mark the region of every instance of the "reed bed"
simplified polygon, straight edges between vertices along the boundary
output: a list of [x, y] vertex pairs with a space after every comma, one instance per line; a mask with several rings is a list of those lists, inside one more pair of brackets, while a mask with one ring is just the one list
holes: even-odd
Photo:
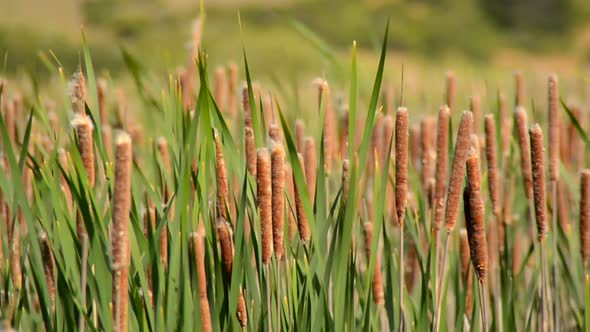
[[[418, 83], [425, 96], [418, 96], [413, 79], [396, 86], [396, 74], [385, 67], [387, 35], [373, 81], [357, 72], [357, 45], [353, 44], [350, 71], [341, 76], [328, 71], [310, 87], [309, 80], [293, 95], [275, 82], [256, 81], [245, 55], [242, 63], [221, 64], [209, 72], [205, 45], [201, 45], [202, 21], [195, 23], [187, 63], [176, 73], [161, 81], [140, 65], [131, 88], [122, 80], [95, 76], [91, 55], [85, 47], [80, 68], [54, 68], [56, 94], [9, 79], [0, 79], [0, 262], [0, 317], [18, 331], [104, 330], [133, 331], [201, 330], [206, 331], [375, 330], [434, 331], [469, 330], [585, 330], [590, 322], [588, 262], [590, 255], [590, 182], [586, 102], [562, 102], [560, 95], [582, 101], [576, 77], [555, 76], [540, 82], [537, 74], [521, 72], [475, 82], [461, 72], [443, 71]], [[547, 100], [547, 114], [539, 111], [537, 100]]]

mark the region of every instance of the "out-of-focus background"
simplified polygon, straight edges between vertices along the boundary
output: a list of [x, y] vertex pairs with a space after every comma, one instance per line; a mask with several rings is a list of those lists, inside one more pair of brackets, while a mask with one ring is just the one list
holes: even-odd
[[[213, 65], [242, 60], [242, 41], [246, 46], [251, 66], [258, 76], [298, 75], [305, 73], [322, 73], [330, 54], [348, 54], [352, 40], [357, 40], [361, 54], [371, 59], [379, 48], [386, 22], [390, 18], [389, 48], [394, 56], [415, 61], [452, 67], [456, 63], [502, 67], [535, 66], [558, 68], [562, 71], [578, 71], [590, 63], [590, 0], [298, 0], [203, 0], [206, 15], [203, 38], [203, 45]], [[191, 22], [200, 14], [201, 4], [196, 0], [1, 0], [0, 5], [0, 53], [4, 75], [10, 75], [27, 72], [43, 72], [42, 58], [54, 61], [54, 57], [68, 69], [79, 63], [81, 54], [81, 25], [85, 30], [97, 69], [115, 77], [125, 72], [121, 49], [125, 49], [146, 65], [157, 70], [172, 71], [186, 62], [191, 34]], [[238, 11], [242, 22], [242, 35], [238, 18]]]

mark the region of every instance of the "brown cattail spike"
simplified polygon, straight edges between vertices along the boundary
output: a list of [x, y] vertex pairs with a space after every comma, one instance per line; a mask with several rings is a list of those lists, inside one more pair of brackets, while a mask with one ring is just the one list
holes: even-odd
[[[379, 253], [376, 253], [375, 261], [375, 265], [372, 282], [372, 289], [373, 299], [374, 303], [379, 304], [384, 304], [384, 293], [382, 281], [382, 277], [380, 267], [380, 257]], [[365, 237], [365, 250], [367, 261], [369, 261], [371, 256], [371, 249], [373, 238], [373, 226], [371, 222], [365, 222], [363, 226]]]
[[86, 89], [85, 78], [82, 72], [78, 72], [74, 73], [68, 85], [68, 93], [70, 97], [71, 101], [72, 109], [75, 114], [85, 115], [85, 107]]
[[252, 116], [250, 106], [248, 88], [247, 86], [243, 88], [242, 95], [243, 99], [244, 123], [244, 138], [245, 142], [244, 142], [247, 165], [247, 169], [251, 175], [256, 176], [256, 147], [253, 128], [252, 120]]
[[76, 131], [78, 142], [78, 147], [82, 161], [84, 167], [88, 177], [89, 186], [93, 187], [95, 183], [94, 154], [93, 135], [92, 136], [93, 127], [91, 119], [83, 114], [82, 116], [76, 116], [72, 123]]
[[546, 204], [545, 173], [544, 158], [543, 135], [541, 128], [538, 124], [534, 124], [529, 131], [531, 148], [531, 166], [533, 182], [534, 205], [539, 241], [542, 242], [545, 236], [546, 230]]
[[271, 168], [271, 160], [267, 149], [259, 149], [257, 153], [257, 199], [260, 212], [262, 251], [262, 260], [265, 265], [270, 261], [273, 251], [272, 203]]
[[588, 264], [588, 259], [590, 256], [590, 169], [584, 169], [581, 174], [580, 189], [581, 193], [580, 206], [580, 225], [581, 247], [581, 253], [583, 261], [585, 268]]
[[395, 133], [396, 139], [395, 144], [396, 166], [396, 180], [395, 184], [396, 196], [397, 217], [400, 224], [403, 224], [404, 216], [407, 202], [408, 182], [408, 146], [409, 132], [408, 123], [409, 119], [408, 110], [403, 107], [397, 109], [396, 118], [396, 128]]
[[490, 198], [494, 215], [499, 217], [501, 212], [500, 193], [501, 192], [500, 185], [500, 181], [498, 172], [497, 157], [496, 128], [494, 118], [492, 114], [487, 114], [485, 117], [485, 146], [488, 171], [488, 183]]
[[114, 195], [113, 220], [112, 245], [113, 255], [113, 309], [115, 320], [115, 331], [127, 331], [128, 283], [130, 259], [129, 228], [129, 219], [131, 204], [131, 189], [132, 151], [132, 145], [130, 136], [125, 133], [120, 133], [116, 140], [115, 182]]
[[233, 233], [231, 227], [227, 221], [220, 217], [216, 221], [216, 226], [218, 241], [220, 245], [222, 262], [226, 273], [231, 274], [233, 265], [233, 257], [234, 253], [233, 240]]
[[219, 133], [215, 132], [216, 163], [217, 197], [217, 212], [219, 217], [220, 215], [223, 219], [228, 220], [228, 216], [227, 212], [229, 207], [230, 200], [229, 199], [228, 178], [224, 160], [223, 149]]
[[445, 191], [448, 173], [448, 156], [449, 132], [450, 110], [446, 105], [440, 108], [438, 116], [437, 133], [435, 177], [434, 200], [434, 229], [439, 229], [442, 224], [444, 216], [444, 207]]
[[205, 332], [210, 332], [212, 329], [209, 305], [207, 294], [207, 284], [205, 262], [205, 252], [204, 237], [197, 232], [191, 233], [191, 237], [194, 253], [198, 283], [199, 303], [201, 326], [201, 330]]
[[271, 171], [272, 193], [272, 218], [273, 240], [273, 247], [276, 256], [279, 260], [283, 258], [285, 249], [284, 246], [284, 191], [285, 187], [284, 150], [282, 145], [276, 144], [271, 149]]
[[[311, 233], [308, 222], [307, 217], [305, 213], [301, 196], [301, 191], [299, 187], [296, 182], [294, 175], [293, 176], [293, 181], [295, 185], [295, 204], [297, 217], [298, 227], [300, 237], [305, 244], [311, 239]], [[299, 152], [298, 158], [301, 168], [303, 172], [303, 176], [305, 177], [305, 169], [303, 166], [303, 157]]]
[[549, 131], [548, 143], [549, 171], [549, 179], [552, 181], [556, 181], [559, 177], [559, 151], [560, 131], [559, 106], [559, 101], [558, 80], [556, 75], [551, 75], [548, 80], [548, 113], [549, 117], [548, 121]]
[[474, 269], [481, 283], [485, 283], [488, 265], [488, 257], [487, 242], [484, 221], [485, 215], [483, 202], [481, 198], [480, 189], [481, 186], [478, 153], [471, 149], [466, 162], [467, 174], [467, 187], [464, 194], [464, 203], [466, 219], [466, 223], [470, 248], [470, 253]]
[[52, 250], [47, 236], [44, 232], [40, 237], [41, 247], [41, 252], [42, 256], [45, 275], [49, 297], [52, 308], [55, 306], [55, 290], [56, 292], [55, 283], [55, 263]]
[[455, 146], [451, 175], [447, 192], [447, 200], [445, 214], [445, 225], [447, 232], [451, 232], [453, 230], [456, 223], [459, 212], [459, 205], [462, 185], [465, 172], [465, 164], [469, 150], [471, 129], [473, 120], [472, 113], [468, 111], [464, 111], [460, 123]]
[[517, 107], [514, 115], [516, 127], [518, 143], [520, 150], [521, 168], [524, 184], [525, 195], [528, 200], [532, 195], [532, 186], [531, 159], [531, 155], [529, 139], [529, 135], [527, 135], [527, 115], [525, 109], [521, 107]]

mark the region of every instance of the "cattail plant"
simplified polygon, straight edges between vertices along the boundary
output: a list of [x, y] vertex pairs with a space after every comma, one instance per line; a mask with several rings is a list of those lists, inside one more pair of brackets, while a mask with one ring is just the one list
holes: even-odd
[[280, 260], [283, 258], [285, 252], [284, 241], [284, 197], [285, 181], [284, 158], [284, 150], [282, 145], [275, 143], [271, 148], [271, 176], [272, 198], [272, 222], [273, 244], [274, 251], [277, 259]]
[[399, 231], [400, 241], [400, 275], [399, 283], [400, 305], [399, 310], [401, 322], [400, 323], [403, 327], [403, 284], [404, 278], [403, 269], [404, 265], [403, 262], [404, 236], [403, 232], [404, 226], [404, 217], [407, 203], [408, 189], [408, 158], [409, 118], [408, 109], [401, 107], [397, 109], [396, 118], [395, 141], [396, 170], [395, 195], [397, 218], [400, 225]]
[[107, 81], [104, 79], [100, 79], [97, 83], [98, 106], [101, 126], [107, 123], [107, 106], [106, 102], [107, 88]]
[[546, 231], [546, 203], [544, 153], [543, 140], [543, 134], [539, 124], [534, 124], [529, 131], [530, 135], [531, 155], [531, 166], [533, 182], [534, 206], [537, 229], [537, 236], [540, 242], [542, 243], [545, 237]]
[[485, 216], [483, 203], [480, 191], [481, 186], [479, 160], [479, 153], [471, 149], [466, 161], [467, 175], [467, 186], [463, 195], [467, 229], [471, 260], [479, 282], [480, 303], [483, 331], [487, 330], [487, 323], [485, 306], [484, 285], [486, 281], [488, 266], [488, 256], [487, 243], [484, 220]]
[[529, 129], [531, 149], [531, 165], [533, 184], [533, 191], [534, 207], [537, 230], [537, 234], [540, 250], [539, 257], [541, 268], [541, 284], [540, 288], [541, 296], [541, 323], [544, 328], [546, 323], [545, 318], [545, 311], [547, 307], [546, 280], [546, 262], [543, 241], [545, 239], [546, 229], [546, 189], [545, 174], [544, 157], [543, 134], [540, 126], [536, 124]]
[[496, 127], [493, 114], [487, 114], [484, 121], [485, 129], [485, 147], [488, 170], [488, 180], [489, 196], [491, 201], [493, 214], [498, 218], [500, 218], [501, 209], [500, 194], [501, 193], [500, 182], [498, 171], [497, 159]]
[[[90, 118], [85, 115], [77, 115], [72, 123], [76, 131], [78, 148], [86, 174], [90, 188], [94, 188], [95, 180], [94, 155], [94, 146], [92, 133], [93, 129], [93, 126]], [[82, 239], [86, 233], [84, 222], [81, 212], [78, 210], [77, 219], [77, 232], [79, 239]]]
[[453, 230], [456, 223], [459, 211], [459, 205], [461, 190], [461, 186], [463, 181], [463, 177], [465, 173], [465, 164], [470, 145], [470, 137], [472, 128], [473, 118], [471, 112], [466, 111], [463, 112], [459, 128], [455, 145], [452, 168], [447, 193], [447, 201], [445, 213], [445, 226], [448, 233], [449, 233]]
[[467, 231], [466, 229], [462, 228], [459, 234], [459, 247], [460, 269], [461, 277], [463, 285], [465, 292], [465, 312], [469, 317], [473, 309], [473, 275], [471, 272], [471, 266], [470, 262], [471, 258]]
[[260, 211], [261, 230], [262, 252], [262, 260], [264, 264], [268, 264], [273, 253], [273, 238], [272, 215], [272, 200], [271, 159], [267, 149], [262, 148], [257, 151], [257, 200]]
[[[446, 263], [446, 257], [448, 249], [448, 239], [455, 226], [459, 212], [459, 207], [461, 191], [466, 164], [467, 156], [470, 146], [470, 138], [473, 118], [472, 113], [468, 111], [463, 111], [457, 135], [454, 152], [451, 174], [447, 191], [446, 207], [444, 216], [445, 224], [445, 228], [447, 232], [444, 242], [439, 282], [438, 290], [440, 290], [444, 279]], [[434, 331], [438, 331], [440, 319], [441, 302], [442, 298], [441, 294], [437, 294], [437, 304], [435, 316], [433, 322]]]
[[275, 123], [271, 123], [269, 126], [269, 128], [268, 133], [270, 141], [276, 143], [280, 143], [282, 142], [281, 131], [279, 126]]
[[455, 109], [456, 84], [456, 80], [455, 73], [451, 71], [448, 71], [446, 75], [446, 84], [445, 103], [451, 111]]
[[551, 75], [548, 80], [548, 120], [549, 132], [548, 139], [549, 177], [550, 181], [557, 181], [559, 177], [559, 151], [560, 131], [559, 106], [558, 80], [556, 75]]
[[317, 157], [315, 141], [312, 137], [306, 137], [304, 144], [304, 155], [303, 153], [306, 180], [312, 205], [315, 200], [315, 196], [317, 173]]
[[228, 181], [227, 174], [223, 152], [223, 148], [220, 136], [217, 130], [214, 135], [216, 154], [216, 172], [217, 194], [217, 212], [219, 216], [228, 221], [228, 216], [227, 212], [230, 204], [229, 196]]
[[[298, 228], [301, 240], [305, 243], [308, 243], [311, 237], [311, 233], [308, 222], [307, 217], [304, 210], [303, 203], [301, 197], [301, 190], [297, 184], [294, 177], [293, 178], [295, 194], [295, 205], [297, 217]], [[303, 176], [305, 177], [305, 169], [302, 164], [304, 164], [302, 155], [298, 152], [298, 161], [300, 165], [303, 172]]]
[[218, 217], [215, 224], [216, 228], [217, 239], [219, 243], [221, 251], [221, 255], [222, 263], [226, 272], [230, 275], [232, 270], [233, 264], [234, 254], [233, 237], [233, 233], [230, 224], [222, 217]]
[[444, 210], [445, 190], [447, 182], [448, 164], [449, 125], [450, 121], [450, 109], [446, 106], [442, 106], [439, 111], [438, 116], [437, 130], [436, 147], [435, 185], [434, 192], [434, 218], [432, 227], [437, 230], [441, 227], [444, 217]]
[[242, 94], [243, 97], [242, 102], [244, 114], [244, 138], [245, 142], [244, 142], [246, 157], [247, 167], [248, 171], [251, 175], [256, 176], [257, 169], [256, 156], [256, 146], [254, 136], [253, 126], [252, 121], [252, 111], [250, 107], [248, 88], [246, 85], [243, 89]]
[[84, 115], [86, 114], [85, 105], [86, 91], [86, 87], [85, 78], [82, 72], [78, 71], [79, 72], [74, 73], [68, 85], [68, 94], [70, 98], [72, 110], [75, 114]]
[[407, 196], [408, 172], [407, 168], [408, 150], [408, 140], [409, 136], [408, 127], [408, 112], [406, 108], [400, 107], [397, 111], [396, 116], [395, 145], [396, 167], [396, 181], [395, 183], [397, 216], [400, 223], [402, 226], [407, 202]]
[[43, 264], [49, 297], [52, 308], [53, 309], [55, 305], [56, 286], [55, 283], [55, 263], [52, 250], [47, 235], [43, 232], [40, 237], [41, 251]]
[[[163, 171], [164, 175], [163, 188], [164, 204], [168, 204], [171, 197], [171, 194], [168, 185], [168, 177], [171, 176], [171, 167], [168, 146], [167, 141], [164, 137], [160, 137], [157, 142], [157, 149], [164, 168]], [[163, 266], [167, 266], [168, 260], [168, 231], [166, 226], [162, 228], [159, 241], [160, 243], [160, 259]], [[168, 220], [173, 220], [175, 212], [174, 210], [174, 206], [170, 205], [168, 213]]]
[[115, 178], [113, 212], [112, 253], [113, 261], [113, 313], [115, 321], [114, 331], [128, 331], [128, 282], [130, 261], [129, 224], [130, 217], [131, 199], [132, 148], [131, 137], [126, 133], [122, 132], [117, 136], [116, 143]]
[[[434, 119], [430, 117], [424, 117], [420, 123], [420, 132], [421, 136], [420, 140], [421, 146], [421, 181], [424, 188], [425, 188], [429, 180], [434, 177], [435, 169], [436, 151], [435, 153], [436, 137], [435, 135], [436, 131], [435, 127], [436, 125]], [[432, 202], [428, 202], [430, 206]]]
[[526, 198], [529, 199], [532, 197], [533, 188], [532, 187], [531, 158], [531, 149], [529, 141], [529, 137], [527, 134], [527, 115], [525, 109], [521, 107], [517, 107], [514, 116], [518, 143], [520, 150], [521, 170], [524, 183], [524, 190]]
[[350, 169], [350, 163], [348, 159], [343, 160], [342, 171], [342, 202], [346, 203], [348, 200], [349, 191], [350, 185], [350, 173], [349, 175]]
[[296, 233], [298, 231], [296, 219], [295, 196], [295, 186], [293, 178], [293, 172], [291, 166], [288, 164], [286, 164], [284, 177], [286, 182], [287, 187], [288, 203], [285, 204], [287, 209], [289, 237], [289, 241], [292, 242]]
[[[380, 267], [380, 256], [378, 252], [375, 255], [375, 264], [371, 286], [372, 288], [373, 302], [378, 305], [382, 305], [384, 302], [384, 292]], [[364, 222], [363, 227], [365, 238], [365, 252], [367, 261], [369, 261], [372, 253], [371, 249], [373, 238], [373, 224], [370, 222]]]
[[586, 269], [590, 255], [590, 169], [586, 169], [581, 172], [580, 189], [580, 224], [579, 222], [580, 228], [581, 246], [580, 244], [582, 260], [584, 264], [584, 268]]
[[212, 327], [210, 314], [209, 303], [207, 293], [207, 283], [205, 263], [205, 240], [203, 236], [197, 232], [190, 233], [193, 247], [197, 275], [199, 299], [199, 305], [201, 325], [201, 331], [208, 332], [212, 331]]

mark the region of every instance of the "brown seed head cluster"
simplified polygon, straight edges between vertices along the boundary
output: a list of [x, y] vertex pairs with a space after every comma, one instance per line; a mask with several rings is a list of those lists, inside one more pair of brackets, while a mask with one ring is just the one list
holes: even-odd
[[[374, 303], [379, 305], [384, 303], [384, 292], [380, 267], [380, 257], [379, 253], [376, 253], [375, 261], [375, 265], [372, 282], [372, 289], [373, 299]], [[369, 261], [371, 256], [371, 249], [373, 238], [373, 226], [371, 222], [365, 222], [363, 226], [365, 237], [365, 250], [367, 261]]]
[[119, 134], [116, 140], [115, 183], [114, 195], [113, 218], [112, 246], [113, 254], [113, 310], [115, 318], [115, 331], [127, 331], [128, 303], [128, 288], [129, 266], [130, 265], [129, 222], [131, 203], [131, 180], [132, 160], [133, 156], [131, 139], [129, 135], [123, 132]]
[[514, 116], [515, 120], [518, 143], [520, 150], [521, 168], [524, 184], [525, 195], [528, 200], [532, 195], [532, 186], [531, 159], [531, 155], [529, 139], [529, 135], [527, 135], [527, 115], [525, 109], [521, 107], [517, 107]]
[[559, 101], [558, 80], [556, 75], [551, 75], [548, 80], [548, 113], [549, 117], [548, 121], [549, 131], [548, 140], [549, 174], [549, 179], [552, 181], [556, 181], [559, 177], [559, 164], [560, 130], [559, 107]]
[[272, 215], [272, 196], [271, 173], [271, 162], [268, 150], [263, 148], [258, 150], [257, 155], [257, 199], [260, 212], [262, 251], [262, 260], [264, 264], [268, 263], [273, 253], [273, 238]]
[[440, 108], [438, 116], [437, 132], [435, 178], [434, 199], [434, 228], [438, 230], [441, 226], [444, 218], [444, 212], [445, 192], [448, 170], [448, 155], [449, 133], [450, 110], [446, 105]]
[[486, 141], [485, 146], [488, 171], [488, 183], [490, 199], [491, 200], [493, 213], [499, 218], [501, 211], [500, 192], [501, 194], [500, 184], [500, 180], [498, 172], [497, 157], [496, 128], [494, 118], [492, 114], [487, 114], [485, 117], [485, 137]]
[[451, 232], [453, 230], [456, 223], [459, 212], [459, 206], [461, 191], [461, 187], [463, 182], [463, 178], [465, 174], [465, 164], [470, 145], [470, 138], [472, 127], [472, 113], [468, 111], [464, 111], [462, 116], [457, 135], [457, 139], [455, 145], [452, 168], [447, 193], [447, 200], [445, 214], [445, 225], [447, 232]]
[[285, 181], [284, 158], [284, 150], [282, 145], [274, 144], [271, 148], [271, 175], [272, 197], [272, 217], [273, 245], [274, 251], [276, 256], [279, 260], [283, 258], [285, 252], [284, 241], [284, 199]]
[[197, 232], [192, 232], [191, 236], [196, 266], [197, 278], [198, 282], [199, 304], [201, 324], [201, 329], [208, 332], [212, 331], [209, 303], [207, 295], [207, 283], [205, 263], [205, 240], [203, 236]]
[[396, 180], [395, 184], [397, 216], [399, 222], [403, 225], [404, 216], [407, 203], [408, 187], [408, 144], [409, 134], [408, 127], [409, 117], [408, 110], [402, 107], [397, 110], [396, 117], [396, 128], [395, 132], [396, 140], [395, 144], [396, 166]]
[[545, 236], [546, 230], [546, 193], [545, 174], [544, 157], [543, 134], [541, 128], [538, 124], [534, 124], [529, 131], [530, 135], [531, 153], [531, 165], [533, 184], [534, 207], [539, 241], [542, 242]]
[[487, 243], [484, 220], [485, 216], [483, 202], [481, 198], [480, 187], [481, 187], [478, 154], [472, 149], [466, 161], [467, 173], [467, 186], [464, 193], [464, 204], [466, 219], [466, 223], [470, 248], [470, 253], [474, 269], [481, 283], [485, 283], [488, 266], [488, 256]]

